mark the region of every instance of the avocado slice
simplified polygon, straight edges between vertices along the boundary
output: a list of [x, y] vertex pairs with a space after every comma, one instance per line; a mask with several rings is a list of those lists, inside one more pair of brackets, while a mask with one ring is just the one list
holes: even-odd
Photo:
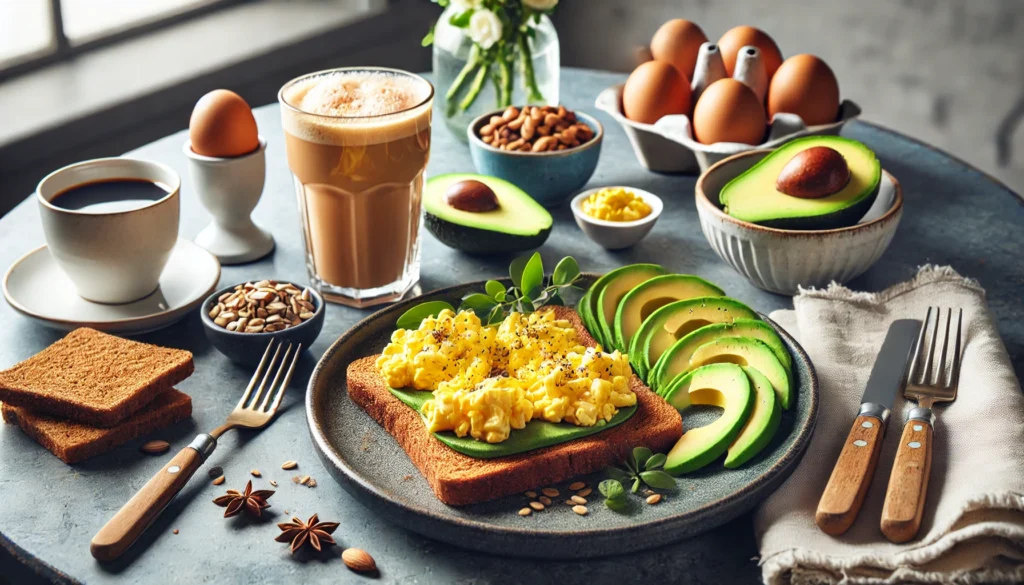
[[652, 264], [633, 264], [616, 269], [604, 275], [592, 287], [593, 293], [591, 301], [593, 305], [593, 313], [600, 335], [595, 336], [606, 350], [612, 350], [614, 340], [612, 327], [617, 307], [624, 296], [637, 286], [652, 278], [665, 274], [665, 270], [661, 266]]
[[761, 341], [750, 337], [724, 337], [700, 346], [693, 354], [690, 360], [690, 370], [712, 363], [732, 363], [744, 366], [750, 366], [758, 370], [768, 378], [780, 401], [784, 410], [789, 408], [791, 391], [790, 376], [769, 347]]
[[[879, 191], [881, 176], [881, 165], [873, 151], [860, 142], [836, 136], [813, 136], [790, 141], [767, 155], [758, 163], [726, 184], [719, 193], [719, 200], [727, 214], [738, 219], [770, 227], [785, 229], [833, 229], [856, 224], [870, 209]], [[820, 146], [827, 147], [839, 152], [845, 160], [850, 174], [849, 182], [837, 192], [820, 198], [805, 198], [788, 195], [777, 189], [776, 182], [783, 168], [797, 154], [807, 149]]]
[[772, 439], [781, 421], [782, 409], [770, 381], [758, 370], [749, 366], [741, 366], [748, 377], [754, 392], [754, 403], [751, 413], [741, 431], [729, 447], [724, 464], [725, 468], [735, 468], [741, 466], [762, 451]]
[[670, 274], [652, 278], [635, 287], [622, 298], [615, 312], [613, 347], [621, 351], [626, 352], [633, 337], [645, 319], [658, 309], [670, 302], [700, 297], [713, 297], [724, 296], [725, 292], [713, 284], [697, 276], [681, 274]]
[[732, 323], [722, 323], [707, 325], [689, 334], [673, 344], [655, 363], [648, 375], [647, 382], [650, 388], [660, 393], [661, 388], [680, 374], [690, 370], [691, 357], [700, 346], [722, 337], [749, 337], [760, 340], [769, 346], [787, 372], [792, 370], [791, 356], [777, 333], [766, 322], [747, 319], [737, 319]]
[[717, 363], [701, 367], [675, 380], [666, 394], [666, 400], [675, 407], [687, 407], [692, 404], [717, 406], [724, 410], [721, 416], [709, 425], [693, 428], [685, 432], [668, 454], [664, 470], [670, 474], [677, 475], [694, 471], [707, 465], [725, 453], [741, 431], [753, 408], [754, 396], [749, 379], [741, 367], [727, 363]]
[[[496, 177], [472, 174], [445, 174], [432, 177], [427, 181], [423, 192], [424, 224], [428, 231], [445, 245], [472, 254], [495, 254], [516, 252], [540, 247], [549, 237], [553, 223], [552, 217], [548, 211], [517, 186]], [[475, 212], [458, 209], [450, 205], [446, 196], [451, 185], [468, 180], [478, 181], [490, 187], [497, 199], [498, 207], [489, 211]]]
[[652, 366], [664, 352], [668, 350], [677, 340], [702, 327], [712, 323], [727, 323], [739, 318], [759, 320], [757, 314], [743, 303], [728, 297], [700, 297], [668, 303], [656, 310], [642, 323], [640, 328], [630, 341], [629, 348], [629, 356], [634, 369], [640, 378], [645, 380]]

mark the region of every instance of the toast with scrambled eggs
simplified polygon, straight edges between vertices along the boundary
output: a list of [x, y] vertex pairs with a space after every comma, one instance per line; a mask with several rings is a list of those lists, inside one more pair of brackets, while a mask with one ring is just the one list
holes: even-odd
[[[678, 411], [650, 390], [634, 375], [630, 377], [629, 386], [636, 396], [637, 413], [620, 425], [590, 436], [512, 456], [489, 459], [473, 458], [451, 449], [428, 432], [422, 416], [393, 395], [375, 365], [378, 355], [351, 362], [346, 373], [349, 396], [394, 437], [424, 476], [439, 499], [448, 505], [457, 506], [473, 504], [568, 480], [619, 462], [636, 446], [644, 445], [659, 453], [671, 447], [682, 434], [682, 421]], [[539, 309], [555, 311], [555, 318], [568, 320], [576, 330], [581, 344], [592, 347], [597, 345], [574, 310], [565, 306]]]

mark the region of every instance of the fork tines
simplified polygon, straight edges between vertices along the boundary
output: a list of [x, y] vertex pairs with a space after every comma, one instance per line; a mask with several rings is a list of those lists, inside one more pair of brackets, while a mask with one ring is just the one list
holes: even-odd
[[[909, 381], [914, 384], [948, 388], [955, 388], [959, 379], [961, 355], [962, 327], [963, 309], [958, 309], [956, 333], [952, 355], [947, 368], [947, 353], [953, 316], [951, 307], [945, 310], [946, 317], [940, 357], [933, 370], [933, 364], [943, 310], [939, 307], [929, 307], [925, 321], [921, 328], [910, 370]], [[920, 356], [923, 350], [927, 352], [923, 366], [919, 368]], [[932, 326], [931, 334], [926, 340], [926, 333], [930, 322]], [[944, 375], [948, 368], [948, 375]]]
[[[283, 356], [279, 361], [280, 351], [285, 342], [275, 343], [275, 340], [271, 340], [236, 409], [246, 408], [261, 412], [273, 412], [277, 409], [290, 382], [301, 351], [301, 343], [296, 346], [288, 342]], [[273, 397], [273, 404], [269, 403]], [[289, 364], [289, 355], [291, 359]]]

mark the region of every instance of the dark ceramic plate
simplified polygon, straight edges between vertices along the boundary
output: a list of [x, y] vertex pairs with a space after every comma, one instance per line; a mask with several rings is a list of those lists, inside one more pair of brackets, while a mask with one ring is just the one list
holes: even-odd
[[[770, 321], [792, 353], [796, 393], [795, 405], [784, 413], [778, 432], [766, 450], [738, 470], [724, 469], [720, 460], [695, 473], [679, 477], [676, 491], [666, 493], [660, 505], [645, 505], [640, 497], [631, 496], [631, 508], [624, 514], [607, 509], [596, 489], [590, 499], [588, 516], [578, 516], [563, 502], [569, 493], [565, 485], [557, 485], [564, 495], [547, 510], [522, 518], [515, 513], [528, 501], [521, 495], [456, 509], [440, 502], [397, 442], [347, 396], [346, 369], [350, 361], [380, 352], [387, 343], [399, 316], [413, 305], [428, 300], [446, 300], [455, 304], [466, 293], [483, 291], [483, 281], [443, 289], [395, 304], [366, 318], [342, 336], [326, 351], [311, 377], [306, 398], [307, 419], [315, 447], [328, 469], [346, 490], [381, 517], [420, 534], [466, 548], [503, 555], [548, 558], [579, 558], [617, 554], [658, 546], [706, 531], [749, 511], [783, 483], [803, 455], [814, 426], [819, 401], [816, 375], [805, 352], [790, 335]], [[684, 428], [706, 424], [717, 415], [691, 408], [684, 416]], [[593, 487], [605, 476], [599, 473], [581, 479]], [[593, 282], [597, 275], [587, 274], [585, 283]]]

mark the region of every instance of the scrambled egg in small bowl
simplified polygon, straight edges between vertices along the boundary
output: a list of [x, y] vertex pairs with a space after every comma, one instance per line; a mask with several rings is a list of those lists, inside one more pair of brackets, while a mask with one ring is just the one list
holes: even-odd
[[636, 405], [636, 397], [628, 383], [632, 373], [627, 356], [617, 351], [610, 353], [581, 345], [570, 321], [556, 319], [553, 312], [543, 310], [527, 315], [512, 312], [499, 326], [484, 326], [474, 312], [444, 310], [438, 316], [425, 319], [416, 330], [397, 329], [375, 365], [390, 387], [432, 391], [434, 396], [420, 409], [431, 432], [448, 431], [491, 443], [506, 441], [513, 429], [521, 429], [533, 419], [588, 427], [611, 420], [621, 408]]
[[589, 238], [599, 245], [607, 249], [619, 249], [631, 246], [642, 240], [653, 227], [663, 209], [663, 203], [657, 196], [644, 190], [628, 187], [607, 187], [585, 191], [576, 196], [570, 204], [577, 224]]

